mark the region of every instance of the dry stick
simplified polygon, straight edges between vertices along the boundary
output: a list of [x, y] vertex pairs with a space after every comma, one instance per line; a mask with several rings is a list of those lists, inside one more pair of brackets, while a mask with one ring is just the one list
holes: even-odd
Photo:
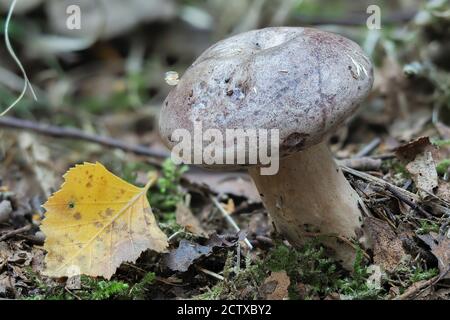
[[410, 287], [402, 294], [394, 298], [393, 300], [403, 300], [407, 299], [416, 294], [423, 289], [428, 287], [434, 285], [436, 280], [439, 280], [439, 275], [421, 283], [418, 283], [414, 284]]
[[57, 126], [40, 124], [32, 121], [19, 119], [17, 118], [3, 116], [5, 117], [0, 117], [0, 127], [15, 129], [21, 129], [30, 131], [44, 135], [59, 138], [63, 138], [77, 140], [81, 140], [94, 143], [113, 148], [121, 149], [121, 150], [139, 155], [157, 158], [165, 158], [169, 156], [169, 153], [162, 151], [153, 150], [143, 146], [130, 144], [110, 137], [89, 134], [84, 132], [81, 130], [73, 128], [66, 128]]
[[428, 218], [433, 220], [433, 216], [418, 205], [412, 201], [396, 190], [391, 187], [392, 186], [387, 185], [386, 188], [389, 191], [397, 198], [408, 205], [408, 206], [414, 210], [418, 210]]
[[357, 152], [353, 158], [359, 158], [364, 157], [368, 155], [374, 151], [380, 144], [381, 143], [381, 139], [377, 137], [378, 138], [373, 139], [370, 143], [365, 146], [358, 152]]
[[203, 267], [196, 266], [196, 268], [200, 271], [217, 279], [221, 281], [223, 281], [225, 278], [222, 276], [212, 271], [202, 268]]
[[[412, 208], [418, 210], [425, 215], [430, 218], [434, 217], [414, 202], [422, 202], [419, 196], [404, 189], [394, 185], [384, 180], [363, 172], [361, 172], [345, 166], [340, 166], [343, 171], [351, 174], [367, 181], [372, 182], [378, 185], [383, 187], [389, 191], [395, 196]], [[435, 206], [444, 212], [449, 210], [441, 205], [436, 204]]]
[[[236, 231], [236, 232], [240, 232], [241, 231], [239, 227], [229, 214], [222, 206], [217, 200], [216, 198], [211, 195], [210, 194], [210, 199], [219, 210], [227, 221]], [[247, 237], [245, 237], [244, 241], [247, 246], [250, 250], [253, 250], [253, 247], [249, 241]]]
[[32, 225], [30, 224], [28, 225], [27, 225], [18, 229], [13, 230], [0, 237], [0, 241], [3, 241], [16, 235], [19, 234], [29, 231], [32, 227]]
[[396, 186], [380, 178], [378, 178], [369, 174], [355, 170], [346, 166], [340, 166], [343, 171], [367, 181], [373, 182], [381, 186], [386, 187], [388, 186], [397, 191], [405, 195], [415, 201], [420, 201], [420, 199], [417, 195], [406, 190]]

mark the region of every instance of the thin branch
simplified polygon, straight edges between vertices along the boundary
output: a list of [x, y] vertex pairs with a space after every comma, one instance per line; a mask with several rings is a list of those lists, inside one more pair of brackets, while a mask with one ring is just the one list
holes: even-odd
[[358, 158], [365, 157], [372, 153], [380, 144], [381, 143], [381, 139], [377, 137], [378, 138], [374, 138], [370, 143], [366, 145], [358, 152], [356, 154], [354, 157], [354, 158]]
[[[423, 214], [429, 218], [433, 217], [430, 213], [425, 210], [418, 204], [422, 202], [422, 199], [417, 195], [404, 189], [394, 185], [384, 180], [363, 172], [344, 166], [340, 166], [343, 171], [350, 174], [375, 184], [391, 192], [393, 196], [405, 203], [413, 209], [418, 210]], [[435, 208], [445, 212], [449, 210], [443, 206], [438, 204], [434, 204]]]
[[81, 140], [98, 144], [108, 147], [120, 149], [124, 151], [133, 153], [139, 155], [157, 158], [165, 158], [171, 155], [168, 152], [153, 150], [144, 146], [138, 145], [134, 145], [109, 137], [89, 134], [75, 128], [54, 126], [36, 123], [28, 120], [24, 120], [12, 117], [8, 117], [0, 117], [0, 127], [15, 129], [21, 129], [56, 138], [62, 138], [76, 140]]
[[197, 269], [202, 272], [219, 280], [222, 281], [225, 279], [224, 277], [216, 273], [211, 271], [198, 266], [196, 266]]
[[423, 281], [415, 283], [410, 287], [402, 294], [394, 298], [393, 300], [405, 300], [417, 295], [420, 291], [430, 286], [434, 285], [439, 278], [439, 275], [428, 280]]
[[30, 223], [29, 225], [27, 225], [18, 229], [13, 230], [7, 233], [0, 237], [0, 241], [4, 241], [16, 235], [24, 233], [30, 230], [31, 230], [32, 226]]
[[[241, 230], [234, 220], [232, 218], [230, 215], [223, 207], [216, 198], [211, 195], [210, 194], [210, 198], [213, 203], [222, 214], [223, 216], [230, 225], [234, 228], [236, 232], [240, 232]], [[244, 242], [250, 250], [253, 250], [253, 247], [247, 237], [245, 237]]]

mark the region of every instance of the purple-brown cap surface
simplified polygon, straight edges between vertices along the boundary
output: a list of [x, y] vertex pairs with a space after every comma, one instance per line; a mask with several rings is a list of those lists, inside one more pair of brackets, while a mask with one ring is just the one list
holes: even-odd
[[171, 140], [172, 132], [177, 129], [193, 130], [195, 121], [201, 122], [203, 129], [219, 129], [224, 135], [226, 129], [279, 129], [280, 154], [284, 156], [307, 148], [322, 141], [324, 137], [335, 129], [351, 116], [370, 91], [373, 83], [373, 71], [370, 61], [358, 45], [352, 41], [339, 35], [315, 29], [296, 27], [274, 27], [246, 32], [221, 41], [206, 50], [187, 70], [165, 100], [160, 116], [160, 134], [166, 145], [171, 148], [177, 143]]

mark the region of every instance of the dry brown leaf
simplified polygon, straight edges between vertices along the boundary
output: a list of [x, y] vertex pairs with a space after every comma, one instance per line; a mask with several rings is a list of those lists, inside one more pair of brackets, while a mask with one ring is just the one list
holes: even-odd
[[198, 219], [194, 215], [190, 209], [185, 203], [181, 202], [176, 205], [176, 223], [186, 228], [186, 230], [194, 234], [205, 237], [207, 236], [207, 232], [202, 228]]
[[56, 190], [56, 188], [60, 183], [60, 179], [56, 174], [54, 170], [54, 164], [52, 163], [49, 149], [44, 144], [40, 142], [40, 138], [34, 136], [25, 132], [23, 132], [18, 135], [18, 143], [21, 149], [23, 155], [28, 165], [33, 172], [36, 178], [36, 180], [47, 198], [50, 194]]
[[405, 256], [407, 255], [403, 247], [402, 242], [389, 225], [389, 224], [382, 220], [371, 217], [366, 217], [364, 221], [366, 229], [373, 245], [374, 258], [374, 263], [389, 272], [393, 272], [400, 264]]
[[419, 238], [427, 244], [431, 249], [431, 251], [438, 261], [438, 265], [440, 272], [440, 277], [446, 279], [450, 279], [450, 239], [445, 235], [439, 235], [435, 233], [431, 232], [430, 234], [423, 235], [419, 235]]
[[423, 199], [428, 198], [430, 194], [434, 194], [434, 190], [438, 185], [438, 175], [436, 169], [436, 164], [434, 159], [438, 154], [437, 148], [432, 145], [428, 137], [421, 137], [401, 146], [396, 149], [396, 156], [406, 164], [406, 169], [411, 175], [419, 192], [419, 196]]
[[417, 155], [414, 160], [407, 165], [406, 168], [411, 175], [413, 179], [418, 190], [419, 196], [423, 199], [428, 198], [430, 194], [434, 194], [434, 190], [438, 185], [438, 175], [436, 169], [436, 164], [432, 156], [431, 152], [427, 152]]
[[413, 161], [417, 155], [425, 152], [426, 151], [432, 151], [435, 147], [431, 143], [429, 137], [422, 136], [398, 147], [395, 150], [396, 157], [400, 160], [406, 163]]
[[279, 272], [274, 272], [266, 279], [261, 287], [260, 291], [264, 295], [266, 299], [271, 300], [284, 300], [288, 298], [288, 290], [290, 283], [290, 279], [285, 270]]
[[239, 234], [224, 236], [213, 233], [205, 245], [202, 245], [188, 241], [184, 239], [180, 241], [178, 248], [174, 249], [166, 256], [165, 261], [166, 264], [171, 270], [176, 271], [185, 272], [198, 258], [209, 256], [215, 248], [229, 248], [234, 247], [237, 243], [245, 238], [245, 233], [239, 232]]
[[84, 274], [92, 276], [102, 276], [108, 279], [113, 275], [122, 262], [129, 261], [134, 262], [144, 250], [151, 249], [162, 253], [168, 246], [167, 237], [159, 228], [156, 222], [146, 196], [150, 183], [144, 188], [135, 187], [114, 175], [99, 163], [94, 164], [85, 163], [69, 170], [64, 176], [65, 181], [60, 190], [52, 195], [44, 205], [47, 212], [41, 228], [47, 237], [43, 248], [47, 250], [45, 275], [56, 277], [71, 276], [75, 274]]

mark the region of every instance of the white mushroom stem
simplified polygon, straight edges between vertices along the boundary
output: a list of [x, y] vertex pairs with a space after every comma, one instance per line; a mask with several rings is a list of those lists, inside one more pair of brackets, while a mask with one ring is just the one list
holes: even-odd
[[364, 242], [362, 227], [363, 219], [359, 205], [362, 201], [356, 192], [352, 188], [335, 162], [329, 149], [324, 142], [280, 160], [280, 171], [275, 175], [260, 175], [260, 168], [252, 167], [249, 171], [273, 220], [278, 231], [294, 246], [299, 247], [309, 238], [319, 236], [320, 241], [327, 247], [332, 249], [332, 253], [345, 268], [352, 269], [355, 254], [354, 241]]

